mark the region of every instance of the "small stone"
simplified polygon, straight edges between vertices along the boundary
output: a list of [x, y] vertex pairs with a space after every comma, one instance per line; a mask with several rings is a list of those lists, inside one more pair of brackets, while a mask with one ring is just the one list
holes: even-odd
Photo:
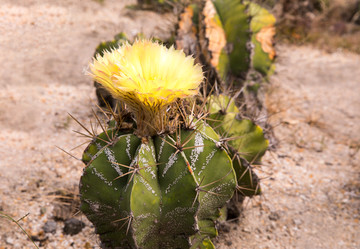
[[93, 249], [93, 248], [89, 242], [86, 242], [84, 246], [84, 249]]
[[43, 234], [39, 234], [37, 235], [31, 235], [31, 240], [34, 241], [40, 242], [44, 242], [49, 238], [47, 237]]
[[300, 226], [302, 223], [303, 222], [299, 219], [293, 219], [293, 222], [296, 226]]
[[269, 216], [267, 217], [271, 220], [276, 221], [280, 219], [280, 215], [276, 212], [271, 212]]
[[219, 230], [225, 233], [229, 233], [231, 229], [230, 225], [224, 222], [225, 223], [221, 223], [219, 227]]
[[66, 234], [74, 235], [79, 233], [85, 227], [85, 223], [75, 218], [70, 218], [65, 221], [65, 225], [63, 231]]
[[231, 246], [232, 245], [232, 241], [227, 241], [224, 243], [228, 246]]
[[15, 240], [13, 238], [9, 237], [8, 236], [5, 240], [6, 243], [10, 245], [14, 245]]
[[46, 207], [41, 207], [40, 210], [40, 215], [44, 215], [46, 212]]
[[50, 220], [46, 222], [43, 227], [42, 227], [45, 233], [54, 233], [52, 234], [56, 233], [57, 225], [57, 223], [55, 222], [56, 221]]
[[345, 204], [349, 203], [350, 200], [345, 198], [345, 199], [342, 200], [341, 203]]

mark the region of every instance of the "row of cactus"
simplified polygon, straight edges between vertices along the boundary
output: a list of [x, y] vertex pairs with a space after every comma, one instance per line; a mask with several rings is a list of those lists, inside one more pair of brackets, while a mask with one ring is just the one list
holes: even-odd
[[[96, 51], [91, 69], [92, 75], [96, 82], [98, 98], [109, 107], [109, 112], [113, 118], [107, 125], [100, 124], [103, 131], [100, 135], [90, 134], [94, 138], [84, 152], [82, 159], [86, 166], [80, 181], [81, 210], [94, 225], [104, 248], [215, 248], [210, 239], [217, 235], [216, 222], [224, 213], [226, 203], [235, 196], [253, 196], [261, 192], [258, 178], [252, 169], [252, 165], [259, 162], [268, 147], [268, 143], [261, 128], [249, 119], [242, 118], [236, 104], [239, 100], [224, 93], [204, 97], [186, 98], [197, 95], [203, 78], [199, 74], [199, 66], [188, 65], [202, 62], [214, 69], [216, 79], [226, 82], [239, 79], [259, 62], [256, 70], [266, 75], [272, 66], [270, 52], [263, 48], [263, 43], [257, 34], [261, 34], [263, 28], [269, 26], [264, 14], [259, 14], [257, 20], [255, 13], [267, 12], [252, 3], [231, 0], [208, 0], [203, 3], [189, 5], [181, 15], [175, 44], [187, 54], [194, 54], [197, 58], [191, 60], [182, 53], [147, 40], [138, 39], [132, 46], [124, 34], [117, 35], [113, 41], [100, 44]], [[223, 29], [225, 42], [217, 49], [209, 29]], [[245, 15], [232, 17], [234, 9]], [[167, 60], [160, 71], [153, 68]], [[248, 42], [253, 41], [254, 46], [250, 52]], [[262, 58], [264, 54], [269, 58], [269, 64]], [[199, 25], [205, 19], [209, 26]], [[243, 23], [247, 27], [239, 29], [239, 23]], [[249, 32], [250, 26], [258, 32]], [[159, 51], [147, 53], [145, 49]], [[210, 75], [205, 80], [211, 83]], [[259, 47], [261, 53], [255, 56]], [[246, 60], [252, 56], [252, 63]], [[243, 34], [248, 40], [241, 39]], [[122, 108], [113, 108], [119, 104]], [[134, 53], [126, 55], [129, 50]], [[203, 86], [204, 93], [208, 88]], [[188, 83], [196, 81], [196, 85]]]
[[[233, 0], [210, 0], [202, 1], [200, 0], [186, 6], [187, 1], [171, 1], [185, 6], [179, 18], [176, 34], [175, 43], [171, 37], [165, 44], [170, 45], [174, 44], [177, 49], [181, 49], [188, 55], [195, 55], [196, 61], [208, 67], [208, 69], [214, 71], [213, 76], [207, 77], [212, 86], [214, 82], [221, 82], [223, 87], [228, 90], [233, 87], [238, 88], [244, 86], [246, 80], [251, 80], [260, 81], [273, 73], [275, 68], [274, 64], [275, 54], [275, 50], [273, 46], [275, 31], [274, 25], [276, 21], [273, 15], [264, 8], [257, 4], [249, 1]], [[112, 48], [116, 48], [125, 42], [130, 42], [125, 33], [118, 33], [112, 41], [102, 42], [97, 48], [94, 56]], [[101, 89], [96, 82], [97, 94], [100, 103], [103, 107], [102, 97], [113, 106], [113, 100], [110, 94]], [[138, 34], [134, 39], [144, 38], [144, 34]], [[146, 4], [154, 4], [154, 1], [150, 1]], [[157, 3], [165, 4], [161, 1]]]
[[[260, 128], [249, 121], [237, 119], [238, 110], [233, 101], [225, 95], [207, 97], [206, 102], [196, 105], [197, 101], [177, 103], [177, 106], [186, 106], [173, 112], [162, 110], [162, 115], [167, 116], [168, 122], [173, 121], [173, 128], [151, 130], [139, 127], [148, 125], [140, 122], [138, 113], [128, 117], [128, 111], [133, 113], [134, 109], [123, 110], [116, 112], [109, 109], [114, 118], [99, 136], [95, 136], [83, 155], [83, 161], [86, 165], [80, 182], [81, 210], [94, 225], [101, 239], [103, 248], [214, 248], [210, 239], [217, 235], [216, 222], [221, 215], [222, 209], [237, 191], [243, 195], [253, 195], [259, 192], [257, 180], [247, 162], [258, 160], [266, 150], [267, 142]], [[112, 70], [112, 63], [102, 61], [109, 55], [97, 55], [97, 60], [101, 65], [94, 64], [93, 68], [99, 67], [95, 79], [104, 86], [104, 64]], [[107, 88], [119, 102], [128, 102], [127, 98], [119, 98], [114, 89]], [[123, 45], [118, 49], [123, 49], [131, 45]], [[135, 112], [147, 112], [142, 109]], [[143, 41], [136, 41], [137, 46]]]
[[[239, 184], [243, 189], [240, 193], [245, 196], [252, 196], [260, 193], [260, 189], [257, 177], [251, 170], [251, 166], [245, 162], [255, 163], [259, 162], [267, 147], [267, 140], [265, 140], [262, 130], [258, 125], [255, 125], [253, 121], [239, 117], [240, 110], [235, 105], [235, 99], [223, 94], [217, 94], [217, 96], [213, 95], [208, 102], [212, 104], [207, 104], [209, 116], [212, 121], [208, 121], [209, 125], [213, 127], [220, 136], [224, 139], [228, 139], [228, 144], [233, 148], [231, 157], [239, 169], [237, 173]], [[130, 41], [124, 33], [119, 33], [114, 38], [114, 40], [100, 43], [95, 52], [94, 56], [101, 55], [106, 51], [117, 48], [125, 43]], [[112, 109], [116, 106], [116, 101], [106, 89], [102, 88], [100, 83], [94, 82], [96, 89], [96, 93], [101, 106], [106, 106], [108, 103]], [[143, 34], [136, 34], [136, 39], [144, 39]], [[159, 39], [153, 38], [154, 41], [159, 41]], [[255, 146], [249, 144], [249, 142], [253, 143]], [[240, 164], [247, 165], [242, 167]], [[233, 139], [238, 137], [240, 139]], [[235, 151], [239, 153], [232, 153]]]
[[[184, 6], [179, 18], [175, 46], [178, 49], [182, 49], [186, 54], [195, 56], [198, 61], [214, 70], [218, 80], [224, 82], [228, 86], [230, 81], [232, 85], [242, 86], [245, 80], [249, 78], [265, 78], [273, 73], [275, 68], [274, 63], [275, 55], [275, 50], [273, 46], [275, 33], [275, 17], [264, 8], [257, 4], [250, 1], [242, 0], [196, 0], [189, 4], [190, 1], [171, 0], [171, 1], [158, 0], [140, 1], [139, 4], [147, 4], [151, 5], [171, 3]], [[96, 50], [97, 53], [110, 48], [129, 40], [124, 33], [117, 34], [113, 41], [105, 42], [101, 43]], [[173, 44], [173, 42], [171, 38], [166, 44]], [[142, 34], [136, 36], [144, 38]]]

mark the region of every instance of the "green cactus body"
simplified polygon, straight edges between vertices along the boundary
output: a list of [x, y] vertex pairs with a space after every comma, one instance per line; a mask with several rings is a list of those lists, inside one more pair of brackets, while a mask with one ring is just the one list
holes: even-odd
[[214, 68], [217, 74], [218, 78], [226, 82], [230, 80], [239, 85], [247, 76], [248, 72], [258, 72], [265, 77], [275, 70], [273, 64], [275, 53], [273, 46], [273, 37], [275, 33], [274, 23], [276, 19], [267, 10], [256, 4], [248, 1], [234, 0], [206, 0], [201, 12], [202, 19], [200, 23], [201, 28], [199, 34], [201, 50], [207, 64]]
[[202, 25], [203, 25], [200, 42], [202, 45], [202, 52], [210, 63], [216, 70], [220, 79], [226, 80], [228, 74], [244, 77], [249, 69], [249, 62], [250, 52], [247, 47], [247, 43], [250, 38], [248, 16], [246, 12], [246, 6], [241, 4], [239, 0], [207, 0], [202, 12], [203, 20]]
[[245, 119], [238, 120], [237, 115], [239, 111], [232, 99], [225, 95], [220, 95], [218, 96], [211, 96], [209, 103], [209, 123], [215, 130], [219, 134], [226, 140], [229, 147], [230, 158], [233, 158], [233, 163], [234, 169], [237, 175], [239, 189], [244, 195], [249, 196], [260, 193], [260, 189], [258, 185], [258, 181], [257, 177], [251, 169], [250, 164], [259, 162], [261, 158], [264, 154], [268, 146], [268, 140], [264, 138], [263, 130], [259, 126], [254, 124], [251, 120]]
[[87, 165], [81, 178], [80, 189], [82, 203], [81, 208], [83, 212], [95, 226], [105, 247], [114, 248], [190, 248], [211, 248], [212, 242], [208, 239], [217, 235], [214, 223], [220, 214], [219, 209], [231, 198], [236, 187], [236, 179], [231, 160], [226, 151], [219, 147], [219, 138], [212, 128], [199, 121], [196, 130], [188, 130], [180, 129], [177, 134], [162, 135], [140, 139], [128, 131], [116, 131], [114, 127], [107, 130], [107, 135], [103, 132], [86, 149], [83, 156], [83, 161]]
[[[248, 17], [246, 13], [246, 6], [238, 3], [241, 1], [227, 0], [214, 0], [213, 3], [216, 9], [224, 29], [227, 43], [225, 48], [221, 52], [219, 61], [220, 67], [220, 71], [225, 73], [226, 68], [229, 68], [232, 74], [238, 76], [242, 76], [248, 71], [249, 67], [249, 63], [248, 63], [250, 55], [249, 49], [247, 47], [247, 42], [249, 39], [249, 28]], [[224, 75], [220, 75], [224, 79]]]
[[248, 12], [251, 17], [250, 26], [252, 33], [251, 41], [254, 45], [254, 49], [252, 59], [252, 65], [255, 70], [259, 72], [265, 76], [269, 75], [273, 73], [275, 69], [275, 65], [273, 63], [275, 54], [275, 50], [272, 46], [273, 41], [273, 37], [275, 34], [275, 30], [274, 26], [276, 21], [275, 17], [264, 8], [254, 3], [248, 2]]

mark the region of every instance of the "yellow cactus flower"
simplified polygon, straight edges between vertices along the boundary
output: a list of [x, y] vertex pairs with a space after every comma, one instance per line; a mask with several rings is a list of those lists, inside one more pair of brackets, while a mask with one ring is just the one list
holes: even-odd
[[[122, 45], [120, 48], [109, 51], [105, 51], [103, 56], [99, 55], [95, 57], [90, 65], [91, 74], [93, 78], [112, 94], [114, 98], [124, 101], [135, 116], [135, 120], [138, 124], [143, 121], [151, 126], [158, 132], [162, 128], [158, 128], [153, 119], [156, 119], [166, 107], [177, 99], [192, 96], [198, 94], [198, 88], [203, 79], [202, 68], [198, 65], [194, 65], [194, 60], [191, 56], [186, 56], [182, 51], [169, 48], [148, 40], [137, 40], [133, 45], [127, 44]], [[150, 135], [154, 133], [150, 131]]]

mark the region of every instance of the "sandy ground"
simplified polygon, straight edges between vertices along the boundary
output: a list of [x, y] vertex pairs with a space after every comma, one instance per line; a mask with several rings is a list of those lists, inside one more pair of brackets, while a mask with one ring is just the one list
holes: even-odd
[[[36, 0], [0, 0], [0, 198], [0, 211], [18, 219], [26, 215], [19, 223], [46, 248], [98, 248], [98, 241], [93, 228], [83, 215], [75, 215], [77, 187], [83, 164], [60, 151], [56, 146], [69, 150], [87, 141], [71, 131], [82, 129], [68, 116], [68, 112], [87, 125], [92, 116], [91, 109], [96, 101], [92, 80], [83, 74], [98, 42], [109, 39], [122, 30], [133, 36], [138, 32], [163, 37], [171, 29], [173, 18], [146, 11], [131, 11], [123, 8], [134, 1], [106, 0], [103, 5], [91, 0], [74, 1]], [[278, 46], [277, 70], [264, 96], [279, 145], [276, 151], [267, 153], [258, 171], [263, 179], [263, 197], [245, 200], [244, 215], [239, 221], [224, 225], [217, 243], [217, 248], [360, 248], [360, 152], [360, 56], [342, 52], [329, 54], [306, 47]], [[0, 219], [0, 248], [33, 248], [32, 244], [15, 224], [5, 219]], [[75, 217], [85, 222], [86, 226], [79, 234], [72, 236], [63, 234], [64, 219]], [[45, 222], [57, 218], [57, 233], [44, 233], [42, 228]], [[71, 151], [77, 158], [81, 156], [84, 145]], [[67, 203], [59, 199], [60, 195], [67, 195]]]

